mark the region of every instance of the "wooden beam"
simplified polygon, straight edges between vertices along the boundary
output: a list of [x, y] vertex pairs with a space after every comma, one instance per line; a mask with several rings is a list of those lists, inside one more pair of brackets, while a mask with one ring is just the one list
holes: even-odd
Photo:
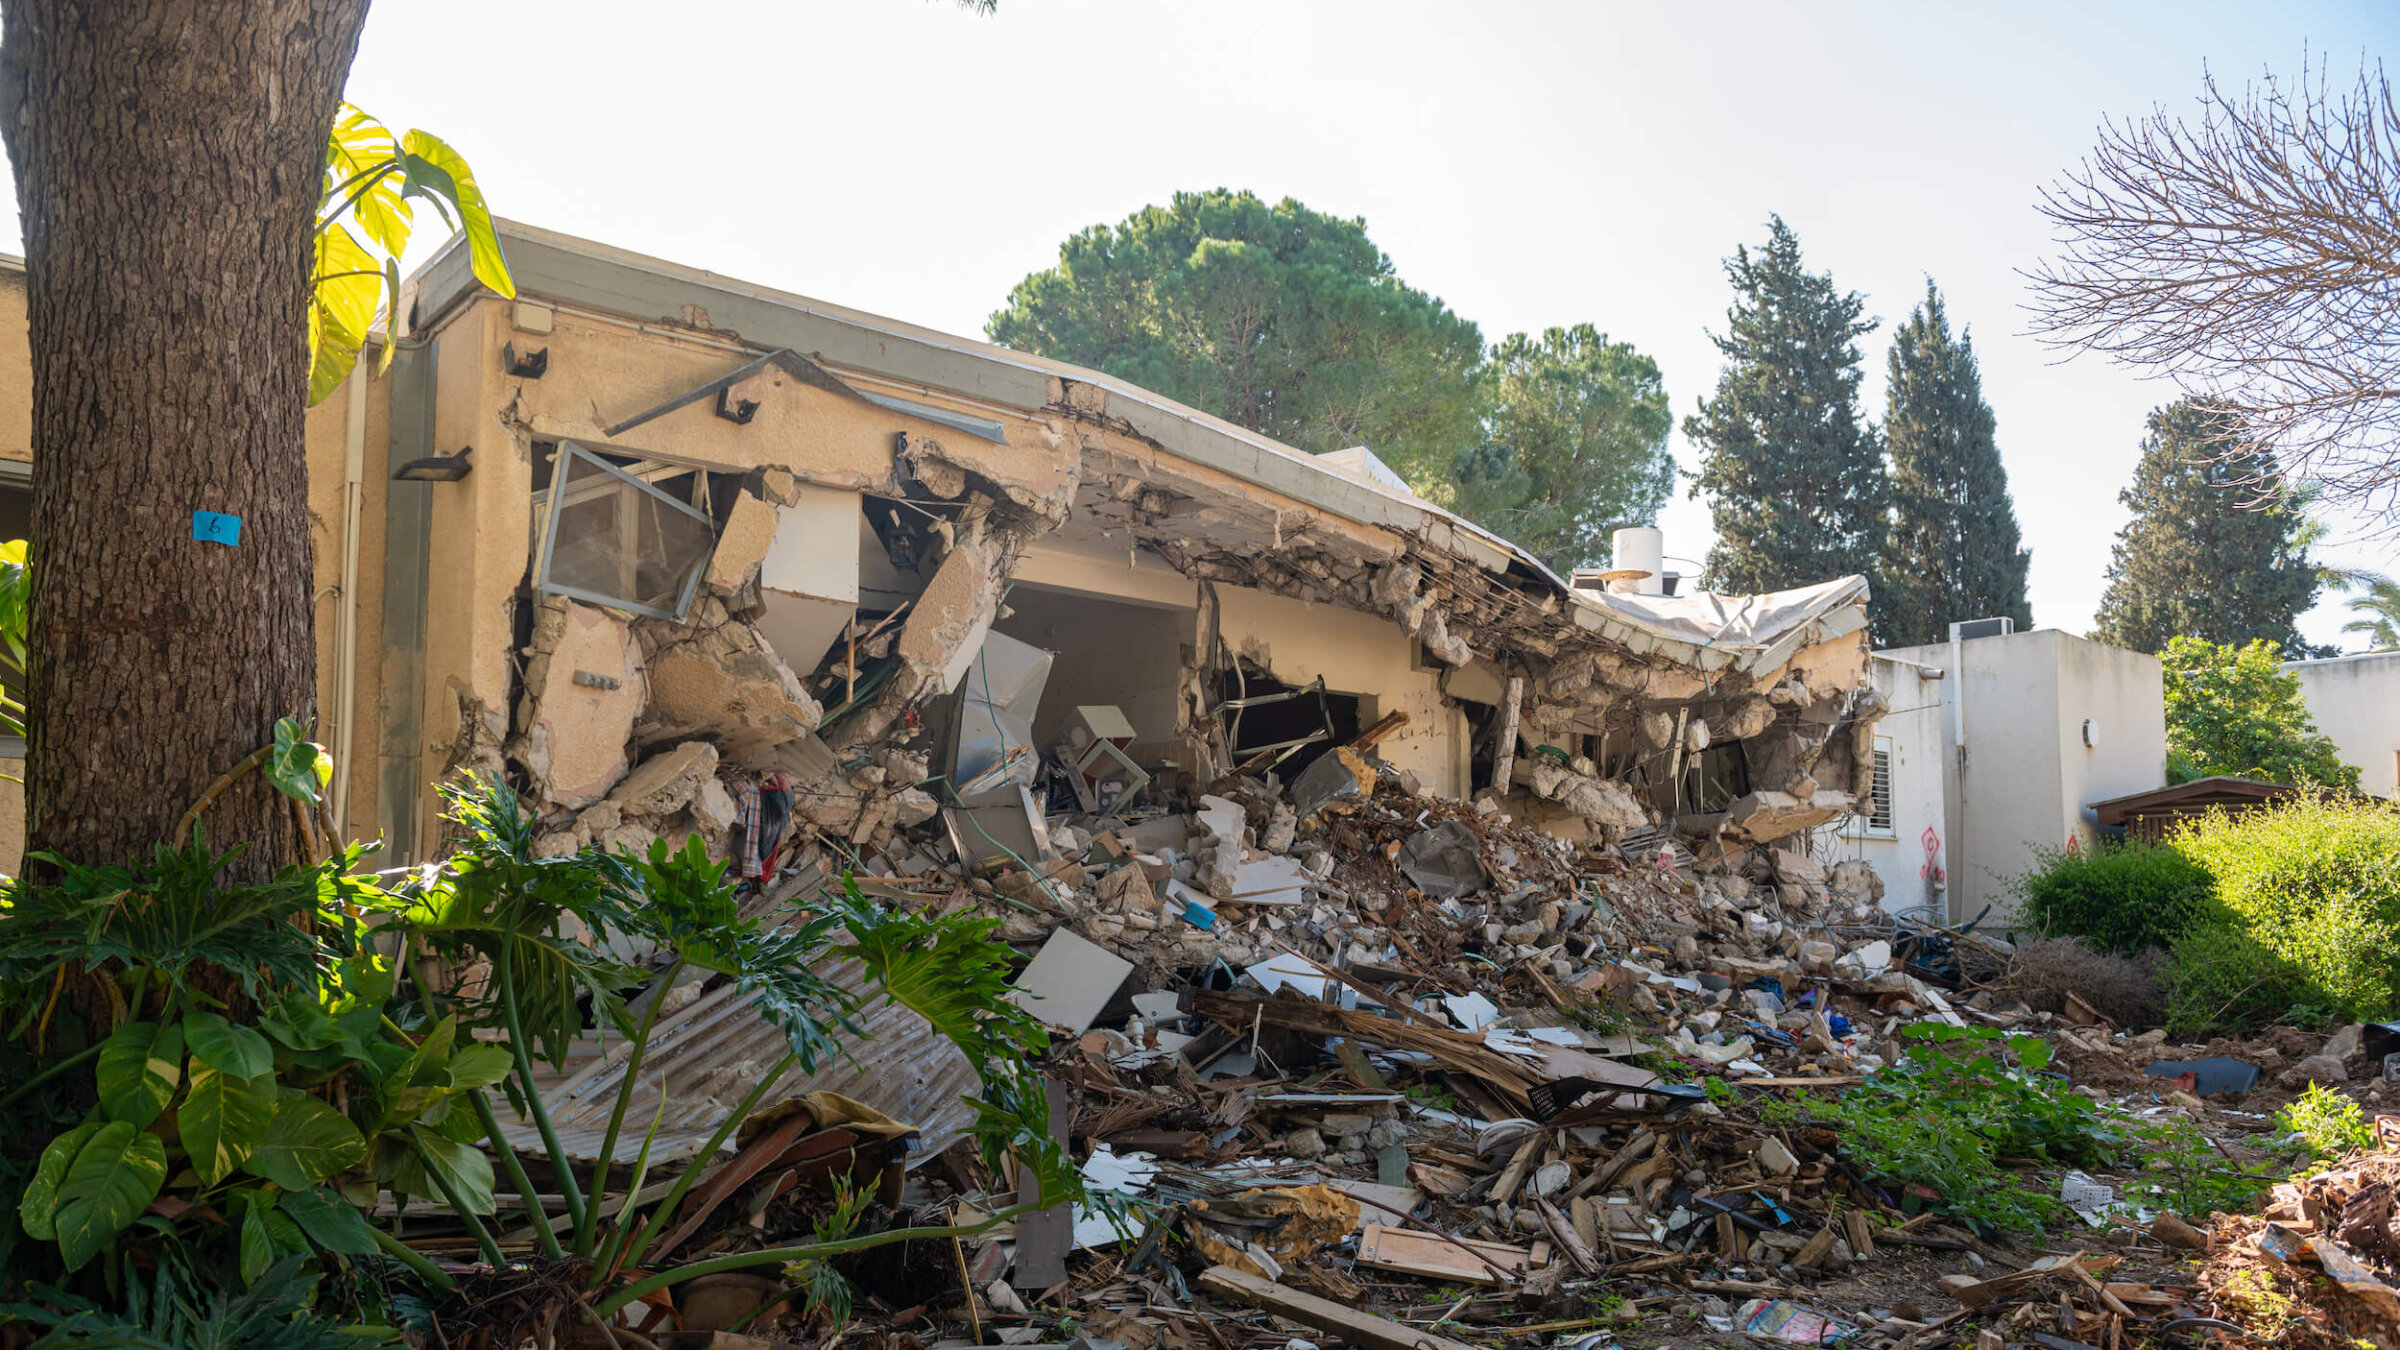
[[1478, 1348], [1287, 1287], [1231, 1267], [1214, 1266], [1198, 1276], [1199, 1286], [1206, 1291], [1330, 1333], [1365, 1350], [1474, 1350]]

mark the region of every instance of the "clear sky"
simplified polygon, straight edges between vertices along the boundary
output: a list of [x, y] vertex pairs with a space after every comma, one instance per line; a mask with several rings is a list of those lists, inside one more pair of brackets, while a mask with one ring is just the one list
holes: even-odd
[[[1720, 360], [1706, 337], [1730, 303], [1720, 260], [1779, 212], [1797, 230], [1810, 266], [1865, 294], [1884, 326], [1867, 341], [1866, 412], [1881, 421], [1886, 338], [1934, 277], [1974, 334], [2028, 544], [2036, 624], [2085, 630], [2097, 602], [2146, 410], [2173, 393], [2094, 356], [2062, 362], [2026, 337], [2021, 277], [2048, 244], [2034, 193], [2089, 149], [2101, 118], [2191, 107], [2205, 65], [2235, 83], [2319, 55], [2344, 78], [2364, 59], [2400, 59], [2400, 3], [1623, 4], [1288, 0], [1005, 0], [986, 18], [939, 0], [683, 0], [673, 3], [376, 0], [351, 80], [350, 97], [390, 123], [435, 129], [467, 155], [500, 214], [871, 311], [974, 336], [1022, 275], [1052, 263], [1064, 236], [1183, 190], [1233, 186], [1364, 219], [1403, 277], [1479, 323], [1486, 335], [1588, 321], [1656, 357], [1680, 418], [1713, 386]], [[1709, 543], [1706, 505], [1679, 494], [1663, 518], [1669, 554], [1698, 559]], [[2400, 571], [2400, 547], [2337, 520], [2333, 560]], [[2336, 637], [2337, 605], [2323, 604], [2305, 626], [2317, 641]]]

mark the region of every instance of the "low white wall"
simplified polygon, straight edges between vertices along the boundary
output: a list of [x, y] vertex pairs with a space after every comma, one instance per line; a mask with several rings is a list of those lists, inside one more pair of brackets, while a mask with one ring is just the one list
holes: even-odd
[[2287, 663], [2285, 669], [2299, 679], [2301, 691], [2317, 729], [2333, 740], [2343, 761], [2360, 768], [2362, 790], [2387, 797], [2400, 793], [2400, 651]]

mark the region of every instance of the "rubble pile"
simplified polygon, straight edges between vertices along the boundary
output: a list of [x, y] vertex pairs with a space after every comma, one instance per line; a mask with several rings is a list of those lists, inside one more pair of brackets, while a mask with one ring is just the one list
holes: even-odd
[[[1104, 816], [1065, 812], [1049, 828], [1050, 860], [977, 868], [951, 859], [939, 831], [898, 835], [893, 852], [851, 859], [820, 831], [773, 888], [799, 902], [847, 866], [870, 894], [990, 913], [1031, 958], [1017, 981], [1028, 1006], [1059, 1032], [1065, 1132], [1092, 1188], [1127, 1207], [1122, 1231], [1098, 1207], [1059, 1224], [1004, 1226], [964, 1249], [978, 1324], [1044, 1321], [1043, 1297], [1124, 1344], [1203, 1344], [1192, 1310], [1243, 1304], [1368, 1345], [1386, 1318], [1527, 1332], [1608, 1329], [1627, 1311], [1677, 1314], [1697, 1327], [1795, 1340], [1807, 1326], [1872, 1345], [1930, 1346], [1968, 1307], [1921, 1269], [1919, 1299], [1881, 1292], [1878, 1316], [1814, 1311], [1820, 1289], [1906, 1255], [2005, 1261], [2000, 1249], [1958, 1226], [1897, 1213], [1898, 1196], [1864, 1182], [1824, 1125], [1763, 1126], [1731, 1105], [1760, 1091], [1842, 1089], [1898, 1055], [1892, 1036], [1917, 1018], [2047, 1024], [2051, 1018], [1939, 987], [1964, 937], [1898, 927], [1881, 909], [1875, 876], [1855, 862], [1825, 866], [1797, 849], [1719, 846], [1697, 859], [1656, 836], [1615, 845], [1568, 842], [1517, 822], [1489, 795], [1471, 804], [1423, 796], [1365, 751], [1340, 747], [1290, 784], [1264, 773], [1195, 786], [1188, 811], [1143, 806]], [[912, 1201], [970, 1215], [999, 1207], [987, 1180], [946, 1162], [911, 1179]], [[2097, 1029], [2090, 1053], [2123, 1057]], [[1985, 1303], [2040, 1279], [1995, 1284]], [[2075, 1268], [2101, 1273], [2121, 1257], [2101, 1256]]]
[[2377, 1122], [2378, 1148], [2329, 1168], [2276, 1186], [2262, 1214], [2222, 1217], [2206, 1237], [2207, 1258], [2199, 1280], [2221, 1316], [2255, 1339], [2296, 1346], [2390, 1345], [2400, 1334], [2400, 1213], [2400, 1119], [2385, 1117]]

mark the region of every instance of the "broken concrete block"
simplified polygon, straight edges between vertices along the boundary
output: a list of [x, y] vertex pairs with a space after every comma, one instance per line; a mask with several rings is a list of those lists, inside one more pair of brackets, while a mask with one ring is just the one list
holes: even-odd
[[539, 794], [559, 806], [578, 809], [600, 801], [628, 769], [627, 746], [647, 695], [641, 647], [626, 623], [601, 609], [569, 601], [550, 601], [541, 606], [526, 676], [527, 696], [518, 751]]
[[1847, 794], [1830, 789], [1819, 789], [1806, 800], [1785, 792], [1757, 791], [1735, 800], [1726, 811], [1725, 828], [1727, 835], [1757, 843], [1769, 842], [1829, 822], [1850, 811], [1853, 799]]
[[649, 664], [650, 699], [637, 731], [645, 745], [705, 736], [717, 742], [730, 762], [757, 769], [776, 768], [771, 752], [809, 733], [821, 719], [823, 711], [754, 626], [730, 620], [713, 627], [674, 625], [665, 628], [667, 639], [655, 645]]
[[1247, 814], [1239, 803], [1226, 797], [1214, 795], [1204, 795], [1199, 800], [1199, 807], [1195, 815], [1202, 832], [1220, 841], [1227, 841], [1239, 848], [1243, 840]]
[[715, 746], [703, 741], [689, 741], [653, 757], [635, 769], [607, 799], [624, 815], [662, 817], [681, 810], [700, 792], [703, 781], [713, 783], [718, 754]]
[[730, 829], [739, 813], [731, 795], [719, 780], [712, 775], [700, 784], [691, 804], [691, 814], [704, 835], [721, 840]]
[[1647, 748], [1655, 750], [1667, 748], [1674, 740], [1676, 719], [1673, 714], [1660, 710], [1651, 710], [1637, 714], [1636, 729], [1641, 741]]
[[1536, 757], [1527, 776], [1527, 787], [1538, 796], [1552, 800], [1599, 826], [1620, 831], [1642, 829], [1650, 823], [1647, 812], [1625, 787], [1612, 781], [1577, 774], [1545, 757]]
[[1827, 885], [1836, 898], [1845, 903], [1858, 904], [1881, 900], [1885, 893], [1884, 883], [1869, 863], [1859, 859], [1849, 859], [1836, 864], [1828, 874]]
[[1121, 866], [1101, 878], [1095, 889], [1096, 898], [1103, 904], [1122, 911], [1156, 912], [1159, 902], [1147, 876], [1141, 867], [1134, 865]]
[[2303, 1059], [2284, 1075], [2295, 1084], [2315, 1084], [2327, 1086], [2338, 1086], [2351, 1081], [2343, 1060], [2321, 1053]]
[[888, 798], [896, 825], [904, 827], [917, 825], [932, 818], [940, 811], [940, 803], [929, 791], [911, 786]]
[[1279, 801], [1270, 806], [1267, 822], [1260, 836], [1260, 846], [1268, 852], [1280, 854], [1290, 852], [1296, 834], [1297, 814], [1289, 804]]
[[1778, 849], [1770, 852], [1770, 865], [1777, 880], [1811, 890], [1820, 889], [1825, 885], [1826, 875], [1823, 867], [1803, 852]]
[[1798, 1171], [1799, 1163], [1796, 1157], [1773, 1135], [1762, 1137], [1753, 1156], [1764, 1174], [1776, 1177], [1790, 1176]]
[[1753, 695], [1745, 698], [1734, 704], [1721, 718], [1722, 724], [1716, 728], [1720, 739], [1739, 741], [1749, 739], [1766, 731], [1775, 722], [1776, 706], [1765, 697]]
[[2351, 1024], [2334, 1032], [2320, 1049], [2321, 1054], [2346, 1064], [2360, 1055], [2363, 1049], [2365, 1029], [2363, 1025]]
[[721, 530], [705, 579], [710, 586], [730, 591], [741, 589], [755, 576], [776, 537], [779, 515], [776, 507], [744, 491], [739, 495]]

